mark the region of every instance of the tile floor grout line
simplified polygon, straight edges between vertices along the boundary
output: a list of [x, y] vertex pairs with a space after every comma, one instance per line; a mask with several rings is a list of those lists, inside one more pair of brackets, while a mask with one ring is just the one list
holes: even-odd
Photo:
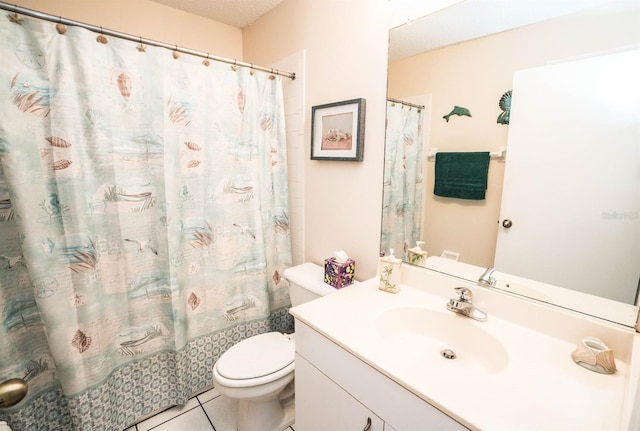
[[[166, 412], [171, 409], [178, 406], [177, 405], [173, 405], [162, 410], [151, 416], [145, 418], [145, 420], [137, 423], [133, 424], [123, 431], [125, 431], [131, 428], [136, 429], [133, 431], [139, 431], [138, 424]], [[215, 389], [213, 388], [208, 390], [200, 393], [189, 398], [187, 402], [195, 397], [200, 407], [201, 407], [214, 430], [215, 431], [215, 427], [214, 427], [212, 422], [207, 415], [203, 405], [199, 398], [200, 395], [202, 395], [210, 390]], [[184, 411], [156, 425], [149, 429], [150, 431], [196, 408], [196, 405], [190, 409]], [[214, 399], [218, 397], [214, 397]]]
[[[202, 409], [213, 430], [214, 431], [216, 431], [216, 429], [211, 419], [206, 411], [203, 404], [200, 400], [199, 397], [196, 397], [201, 409]], [[210, 399], [209, 401], [211, 401]]]
[[[176, 405], [172, 405], [150, 416], [146, 417], [142, 420], [134, 425], [136, 429], [136, 431], [140, 431], [138, 429], [138, 425], [152, 418], [162, 414], [166, 412], [175, 407], [176, 407]], [[149, 428], [149, 431], [167, 422], [175, 417], [176, 417], [183, 413], [180, 413], [179, 415], [173, 416], [169, 419], [151, 428]]]
[[[187, 410], [183, 411], [156, 425], [149, 429], [149, 431], [150, 431], [159, 427], [174, 419], [187, 413], [198, 407], [195, 406]], [[156, 416], [174, 407], [176, 406], [174, 406], [169, 408], [162, 412], [160, 412], [153, 416], [152, 417]], [[199, 400], [197, 400], [198, 402], [199, 404]], [[137, 425], [136, 423], [136, 427], [137, 429]]]

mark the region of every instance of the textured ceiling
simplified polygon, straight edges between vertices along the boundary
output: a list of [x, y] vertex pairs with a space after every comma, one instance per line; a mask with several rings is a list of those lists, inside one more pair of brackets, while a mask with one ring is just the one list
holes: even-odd
[[251, 24], [261, 16], [280, 4], [284, 0], [151, 0], [157, 3], [198, 15], [238, 28], [243, 28]]

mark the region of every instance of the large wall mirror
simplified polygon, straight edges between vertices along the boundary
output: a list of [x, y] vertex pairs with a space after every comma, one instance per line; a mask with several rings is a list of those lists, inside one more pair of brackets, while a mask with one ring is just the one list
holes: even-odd
[[[462, 0], [390, 30], [390, 40], [384, 194], [381, 248], [411, 262], [476, 281], [479, 269], [495, 267], [499, 282], [501, 273], [514, 276], [496, 287], [632, 326], [636, 323], [640, 277], [640, 83], [640, 4], [634, 0], [555, 1], [548, 17], [536, 16], [543, 7], [537, 1]], [[434, 196], [435, 152], [490, 152], [484, 199], [465, 199]], [[520, 278], [537, 283], [513, 290]], [[521, 234], [529, 241], [512, 248]], [[505, 123], [505, 104], [512, 118]]]

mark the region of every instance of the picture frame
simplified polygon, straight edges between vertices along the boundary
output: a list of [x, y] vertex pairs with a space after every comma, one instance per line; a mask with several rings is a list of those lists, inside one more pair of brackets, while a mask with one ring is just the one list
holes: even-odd
[[366, 101], [362, 98], [321, 105], [312, 106], [311, 156], [311, 160], [356, 161], [363, 161], [365, 117]]

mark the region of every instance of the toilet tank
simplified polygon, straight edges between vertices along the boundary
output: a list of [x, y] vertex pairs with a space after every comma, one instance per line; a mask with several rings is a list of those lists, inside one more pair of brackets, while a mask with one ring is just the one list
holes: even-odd
[[289, 290], [292, 307], [338, 291], [328, 284], [324, 283], [324, 268], [312, 263], [308, 262], [303, 264], [289, 268], [284, 271], [283, 275], [289, 282]]

